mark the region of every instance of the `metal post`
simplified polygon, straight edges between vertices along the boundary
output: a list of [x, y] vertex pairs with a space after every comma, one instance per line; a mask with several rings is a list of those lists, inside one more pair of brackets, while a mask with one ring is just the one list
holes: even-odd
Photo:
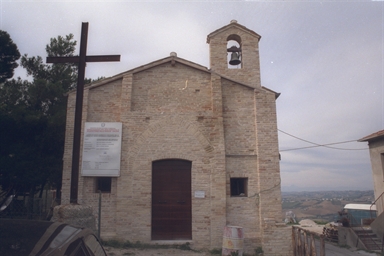
[[100, 236], [101, 232], [100, 230], [101, 226], [101, 200], [102, 202], [101, 198], [101, 194], [102, 196], [101, 190], [98, 190], [99, 194], [99, 203], [98, 218], [98, 237], [100, 241], [101, 238]]
[[297, 248], [296, 243], [296, 231], [295, 227], [292, 227], [292, 243], [293, 251], [293, 255], [296, 256], [297, 249], [296, 246]]

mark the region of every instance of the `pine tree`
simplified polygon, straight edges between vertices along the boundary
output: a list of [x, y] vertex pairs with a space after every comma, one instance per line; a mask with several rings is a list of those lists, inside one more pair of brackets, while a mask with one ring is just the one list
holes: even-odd
[[[67, 92], [75, 88], [77, 76], [77, 66], [73, 64], [55, 64], [51, 65], [45, 64], [40, 56], [34, 57], [29, 57], [25, 54], [21, 59], [21, 66], [26, 69], [28, 75], [32, 77], [33, 81], [23, 80], [19, 78], [5, 81], [0, 87], [0, 132], [2, 139], [0, 150], [0, 185], [2, 191], [22, 194], [27, 193], [33, 195], [40, 191], [40, 197], [45, 186], [49, 185], [56, 188], [59, 193], [61, 188], [62, 161], [64, 146], [64, 138], [66, 115]], [[50, 44], [46, 46], [47, 56], [74, 56], [76, 42], [71, 34], [64, 37], [51, 38]]]
[[16, 45], [12, 40], [10, 36], [7, 32], [0, 30], [0, 83], [4, 82], [8, 79], [13, 77], [14, 73], [14, 69], [18, 67], [18, 65], [16, 61], [20, 58], [20, 53]]

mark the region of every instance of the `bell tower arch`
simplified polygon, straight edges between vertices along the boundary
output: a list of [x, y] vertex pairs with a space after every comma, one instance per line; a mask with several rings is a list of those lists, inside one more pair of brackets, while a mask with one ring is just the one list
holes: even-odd
[[210, 60], [210, 66], [211, 70], [223, 76], [246, 84], [257, 89], [261, 87], [260, 80], [259, 46], [258, 46], [261, 36], [244, 26], [239, 24], [236, 20], [232, 20], [229, 25], [223, 27], [211, 33], [207, 37], [207, 43], [209, 44]]
[[231, 69], [237, 69], [242, 68], [242, 64], [241, 59], [242, 59], [241, 52], [241, 37], [235, 34], [233, 34], [228, 36], [227, 41], [227, 58], [228, 68]]

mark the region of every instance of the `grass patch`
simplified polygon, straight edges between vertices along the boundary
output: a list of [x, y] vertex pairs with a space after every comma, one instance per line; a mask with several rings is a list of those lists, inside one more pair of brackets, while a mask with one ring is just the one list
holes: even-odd
[[316, 224], [320, 225], [324, 225], [328, 223], [328, 221], [322, 220], [313, 220]]
[[[258, 247], [254, 250], [254, 254], [245, 254], [245, 253], [242, 255], [247, 256], [256, 256], [263, 255], [264, 251], [263, 253], [262, 247]], [[208, 251], [212, 255], [221, 255], [222, 251], [222, 249], [220, 248], [216, 248]], [[238, 254], [238, 252], [233, 252], [232, 251], [231, 256], [237, 256]]]
[[295, 223], [292, 223], [290, 222], [285, 224], [288, 226], [300, 225], [299, 222]]
[[285, 209], [299, 208], [300, 207], [302, 203], [300, 202], [295, 201], [293, 202], [283, 202], [282, 204], [282, 208]]
[[135, 241], [137, 242], [133, 243], [127, 240], [128, 241], [122, 241], [114, 239], [112, 239], [108, 240], [102, 241], [102, 245], [117, 248], [125, 248], [146, 249], [168, 249], [173, 248], [171, 249], [188, 250], [192, 251], [194, 250], [190, 247], [190, 243], [178, 244], [171, 245], [161, 244], [154, 244], [142, 243], [139, 241]]
[[209, 250], [209, 253], [212, 255], [221, 255], [222, 249], [216, 248], [215, 249]]
[[117, 248], [125, 248], [124, 243], [124, 242], [118, 240], [112, 239], [111, 240], [101, 241], [103, 246], [107, 246]]

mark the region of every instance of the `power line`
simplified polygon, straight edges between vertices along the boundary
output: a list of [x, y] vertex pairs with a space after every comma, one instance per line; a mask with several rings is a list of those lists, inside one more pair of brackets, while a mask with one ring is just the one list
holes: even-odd
[[280, 150], [280, 152], [289, 151], [299, 150], [311, 148], [320, 147], [324, 147], [337, 150], [367, 150], [368, 148], [353, 149], [349, 149], [334, 147], [330, 147], [329, 145], [345, 144], [346, 143], [355, 142], [358, 140], [353, 140], [338, 142], [331, 143], [325, 144], [320, 144], [309, 141], [298, 137], [278, 129], [278, 131], [294, 138], [308, 143], [313, 144], [313, 146], [302, 147], [298, 148], [294, 148], [290, 149]]

